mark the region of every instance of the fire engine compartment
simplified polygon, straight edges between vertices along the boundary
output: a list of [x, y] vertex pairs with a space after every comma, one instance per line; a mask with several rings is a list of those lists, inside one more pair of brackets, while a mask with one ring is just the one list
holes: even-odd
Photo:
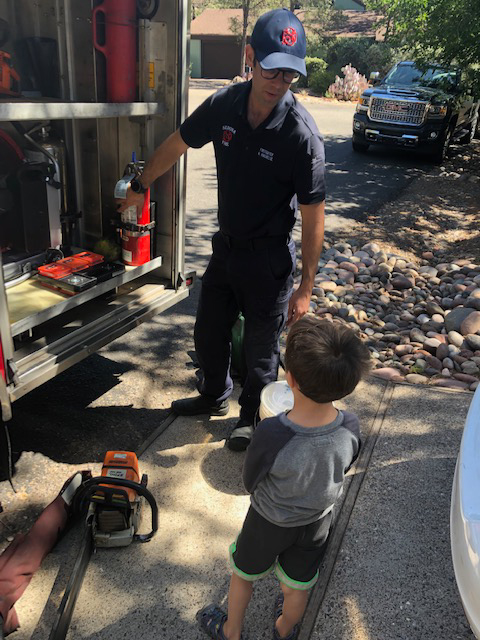
[[[168, 308], [188, 295], [184, 274], [184, 165], [183, 161], [158, 180], [150, 192], [155, 226], [150, 232], [150, 260], [138, 266], [122, 266], [119, 216], [114, 198], [114, 187], [135, 152], [137, 159], [148, 159], [157, 145], [176, 129], [186, 113], [186, 0], [164, 3], [151, 2], [149, 17], [139, 10], [148, 3], [131, 0], [37, 0], [4, 0], [0, 9], [0, 116], [0, 345], [6, 365], [3, 375], [12, 401], [155, 313]], [[57, 259], [84, 251], [103, 253], [105, 262], [118, 265], [111, 276], [80, 292], [67, 294], [41, 285], [36, 268]], [[6, 400], [1, 398], [6, 420]], [[114, 29], [123, 24], [123, 32]]]

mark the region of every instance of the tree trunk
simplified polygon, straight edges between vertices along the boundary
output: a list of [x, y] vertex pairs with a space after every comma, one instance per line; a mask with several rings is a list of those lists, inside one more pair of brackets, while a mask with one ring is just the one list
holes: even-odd
[[246, 47], [247, 31], [249, 14], [250, 4], [250, 0], [244, 0], [242, 4], [243, 14], [242, 38], [241, 45], [240, 68], [240, 76], [244, 78], [245, 70], [245, 57]]

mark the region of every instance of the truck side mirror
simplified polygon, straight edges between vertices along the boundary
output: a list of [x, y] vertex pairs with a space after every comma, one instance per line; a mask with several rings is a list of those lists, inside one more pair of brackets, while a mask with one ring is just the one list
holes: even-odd
[[375, 72], [371, 72], [369, 77], [369, 81], [371, 84], [375, 84], [379, 82], [380, 78], [380, 72], [376, 71]]

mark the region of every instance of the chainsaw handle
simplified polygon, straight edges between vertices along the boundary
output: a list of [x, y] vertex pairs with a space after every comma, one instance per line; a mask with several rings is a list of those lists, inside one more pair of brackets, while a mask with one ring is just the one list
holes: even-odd
[[147, 534], [135, 534], [135, 539], [141, 542], [149, 542], [158, 530], [158, 508], [155, 499], [153, 495], [146, 487], [142, 485], [137, 485], [142, 488], [136, 491], [145, 498], [149, 504], [151, 509], [152, 519], [152, 530]]
[[92, 478], [83, 483], [81, 489], [81, 497], [79, 498], [82, 502], [93, 494], [99, 485], [111, 485], [129, 488], [146, 498], [151, 508], [152, 520], [152, 530], [147, 534], [135, 534], [134, 539], [143, 542], [149, 542], [158, 530], [158, 508], [154, 497], [150, 491], [141, 484], [125, 479], [102, 476]]

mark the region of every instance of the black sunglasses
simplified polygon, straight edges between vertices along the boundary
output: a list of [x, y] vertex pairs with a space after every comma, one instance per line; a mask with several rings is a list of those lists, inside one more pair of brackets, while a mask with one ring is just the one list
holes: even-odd
[[261, 74], [263, 78], [268, 79], [274, 79], [282, 72], [282, 78], [285, 83], [290, 84], [294, 83], [298, 81], [301, 73], [286, 69], [263, 69], [260, 65]]
[[[301, 74], [299, 72], [288, 69], [264, 69], [259, 62], [261, 76], [265, 79], [271, 80], [276, 78], [282, 72], [282, 78], [285, 83], [290, 84], [297, 82], [299, 79]], [[255, 58], [254, 63], [255, 64], [258, 62]]]

